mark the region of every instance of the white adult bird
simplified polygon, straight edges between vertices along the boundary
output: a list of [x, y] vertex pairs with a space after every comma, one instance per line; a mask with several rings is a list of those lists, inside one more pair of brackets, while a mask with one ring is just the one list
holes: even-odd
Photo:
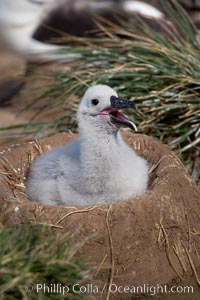
[[74, 54], [61, 54], [62, 47], [56, 45], [48, 44], [39, 41], [33, 38], [34, 33], [37, 28], [42, 21], [45, 16], [49, 11], [54, 2], [53, 0], [0, 0], [0, 42], [4, 44], [11, 50], [24, 57], [31, 62], [42, 62], [58, 60], [64, 60], [66, 61], [80, 57], [80, 55]]
[[113, 16], [119, 11], [123, 16], [134, 13], [139, 13], [146, 16], [155, 18], [162, 18], [163, 14], [154, 7], [141, 1], [127, 0], [55, 0], [0, 0], [0, 42], [4, 44], [11, 50], [24, 57], [27, 61], [36, 62], [43, 62], [55, 60], [63, 60], [67, 61], [81, 57], [78, 53], [67, 53], [66, 48], [64, 54], [62, 46], [44, 43], [44, 41], [51, 39], [64, 32], [74, 35], [83, 35], [90, 31], [94, 33], [97, 28], [94, 18], [99, 15], [114, 21]]
[[30, 168], [26, 185], [28, 194], [31, 200], [39, 201], [45, 204], [74, 206], [83, 205], [94, 205], [100, 203], [112, 203], [143, 194], [147, 191], [148, 175], [148, 168], [146, 160], [135, 153], [124, 141], [121, 136], [119, 129], [122, 125], [127, 126], [136, 131], [136, 125], [127, 118], [120, 110], [129, 107], [136, 108], [134, 102], [118, 98], [117, 94], [111, 87], [104, 85], [94, 85], [87, 90], [84, 95], [80, 104], [77, 115], [80, 137], [76, 140], [71, 142], [65, 146], [56, 148], [42, 155], [34, 161]]

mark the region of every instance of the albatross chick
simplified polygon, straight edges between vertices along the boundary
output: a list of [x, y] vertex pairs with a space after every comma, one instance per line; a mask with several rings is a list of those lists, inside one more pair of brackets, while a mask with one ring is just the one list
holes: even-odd
[[74, 206], [83, 205], [94, 205], [100, 203], [112, 203], [143, 194], [147, 191], [148, 175], [148, 168], [146, 160], [138, 155], [126, 144], [122, 138], [119, 130], [121, 126], [127, 126], [136, 131], [136, 125], [127, 118], [120, 110], [127, 108], [133, 108], [136, 110], [135, 102], [118, 98], [117, 94], [111, 87], [104, 85], [94, 85], [86, 91], [78, 108], [77, 117], [80, 135], [78, 139], [62, 147], [58, 147], [38, 157], [31, 166], [26, 184], [27, 192], [31, 200], [38, 201], [45, 204]]

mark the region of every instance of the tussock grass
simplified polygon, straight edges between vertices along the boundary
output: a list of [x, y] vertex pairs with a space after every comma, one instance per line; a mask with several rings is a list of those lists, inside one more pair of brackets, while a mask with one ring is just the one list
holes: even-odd
[[[25, 225], [18, 229], [4, 228], [0, 228], [0, 297], [2, 300], [27, 299], [39, 299], [43, 300], [48, 299], [64, 299], [75, 300], [84, 299], [84, 294], [73, 293], [71, 287], [78, 282], [81, 285], [86, 277], [87, 273], [84, 269], [83, 263], [76, 258], [73, 257], [77, 250], [70, 236], [65, 233], [62, 234], [52, 235], [52, 231], [44, 226], [40, 225]], [[70, 287], [70, 292], [66, 293], [64, 297], [60, 294], [56, 293], [36, 293], [36, 284], [46, 284], [48, 287], [52, 284], [58, 284]]]

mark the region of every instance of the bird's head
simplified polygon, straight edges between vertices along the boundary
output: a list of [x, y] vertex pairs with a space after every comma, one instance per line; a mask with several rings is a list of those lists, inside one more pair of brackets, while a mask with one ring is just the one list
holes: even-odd
[[131, 121], [122, 113], [121, 109], [132, 108], [137, 111], [136, 104], [132, 101], [119, 98], [115, 90], [110, 87], [106, 85], [94, 85], [86, 90], [81, 102], [78, 110], [77, 117], [79, 125], [79, 128], [83, 127], [92, 128], [98, 129], [105, 132], [112, 133], [118, 131], [121, 126], [129, 126], [132, 130], [137, 131], [136, 125]]

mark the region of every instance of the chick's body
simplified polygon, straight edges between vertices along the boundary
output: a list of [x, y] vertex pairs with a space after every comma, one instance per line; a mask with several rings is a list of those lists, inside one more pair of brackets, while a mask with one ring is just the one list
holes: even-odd
[[[99, 203], [111, 203], [127, 199], [131, 197], [145, 193], [147, 189], [148, 175], [148, 168], [146, 160], [136, 154], [123, 140], [119, 131], [118, 123], [120, 120], [128, 123], [129, 119], [124, 119], [120, 114], [118, 121], [106, 112], [111, 108], [109, 100], [112, 95], [116, 97], [116, 93], [110, 88], [102, 85], [91, 87], [86, 93], [80, 105], [78, 113], [78, 119], [80, 135], [79, 139], [72, 142], [65, 146], [56, 148], [42, 155], [34, 161], [30, 169], [27, 184], [27, 190], [29, 195], [32, 200], [37, 200], [45, 204], [66, 205], [74, 206], [81, 205], [91, 205]], [[98, 105], [90, 106], [90, 100], [99, 99]], [[106, 90], [100, 98], [97, 92], [101, 93], [102, 89]]]

